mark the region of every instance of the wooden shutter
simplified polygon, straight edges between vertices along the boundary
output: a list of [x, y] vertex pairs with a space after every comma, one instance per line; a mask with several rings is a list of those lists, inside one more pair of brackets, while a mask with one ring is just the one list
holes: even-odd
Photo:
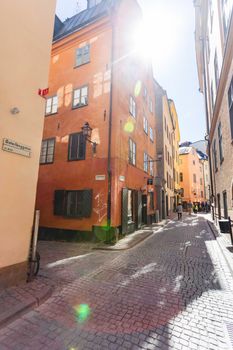
[[64, 215], [64, 211], [65, 197], [66, 191], [64, 190], [55, 190], [54, 193], [54, 215], [60, 216]]
[[85, 159], [86, 145], [86, 141], [84, 136], [83, 133], [79, 133], [78, 136], [79, 134], [78, 150], [78, 159], [83, 160], [81, 159]]
[[91, 190], [83, 190], [82, 193], [83, 197], [82, 208], [82, 216], [87, 218], [91, 217], [92, 211], [92, 203], [93, 191]]
[[128, 233], [128, 190], [129, 189], [125, 188], [123, 189], [122, 190], [122, 233], [124, 234]]
[[142, 224], [142, 192], [138, 191], [137, 194], [137, 203], [138, 215], [137, 222], [138, 220], [137, 224], [138, 228], [141, 228]]

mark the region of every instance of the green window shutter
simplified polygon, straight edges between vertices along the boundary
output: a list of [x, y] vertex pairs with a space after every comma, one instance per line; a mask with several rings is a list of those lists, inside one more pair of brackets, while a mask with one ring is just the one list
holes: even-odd
[[54, 193], [54, 215], [60, 216], [64, 215], [64, 211], [65, 197], [66, 191], [64, 190], [55, 190]]
[[141, 228], [142, 224], [142, 192], [138, 191], [137, 194], [137, 198], [138, 214], [138, 228]]
[[122, 233], [124, 234], [128, 233], [128, 190], [127, 188], [123, 188], [122, 191]]
[[83, 199], [82, 212], [82, 216], [87, 218], [91, 217], [92, 211], [92, 206], [93, 190], [83, 190]]

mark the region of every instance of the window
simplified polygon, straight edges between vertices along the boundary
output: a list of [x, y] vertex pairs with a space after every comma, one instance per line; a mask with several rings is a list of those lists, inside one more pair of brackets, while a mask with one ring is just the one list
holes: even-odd
[[195, 167], [195, 160], [193, 160], [193, 164]]
[[165, 133], [167, 129], [166, 121], [166, 118], [164, 118], [164, 123]]
[[69, 137], [68, 159], [69, 160], [71, 161], [76, 160], [83, 160], [85, 159], [86, 147], [86, 142], [85, 137], [84, 137], [82, 132], [79, 133], [71, 134]]
[[132, 96], [130, 96], [129, 107], [129, 111], [131, 115], [135, 118], [136, 118], [136, 103]]
[[204, 197], [203, 192], [202, 190], [201, 192], [201, 198], [203, 198]]
[[233, 139], [233, 78], [232, 78], [228, 92], [228, 97], [229, 113], [230, 119], [231, 135], [231, 139]]
[[71, 190], [67, 191], [63, 190], [56, 190], [54, 193], [54, 215], [60, 216], [64, 216], [74, 218], [88, 218], [91, 216], [92, 208], [92, 190]]
[[147, 153], [144, 152], [144, 171], [147, 172], [148, 172], [148, 157]]
[[167, 146], [165, 144], [165, 158], [167, 162]]
[[167, 188], [171, 187], [170, 186], [169, 181], [169, 175], [167, 171]]
[[218, 62], [217, 51], [215, 51], [214, 64], [215, 77], [216, 91], [216, 93], [218, 88], [219, 82], [219, 71]]
[[180, 182], [183, 182], [183, 173], [180, 173]]
[[154, 173], [154, 167], [152, 158], [148, 157], [149, 163], [149, 173], [152, 177]]
[[224, 159], [223, 154], [222, 138], [222, 134], [221, 121], [218, 126], [218, 134], [219, 146], [219, 150], [220, 164], [222, 163]]
[[152, 127], [149, 128], [150, 132], [150, 139], [153, 143], [154, 139], [154, 135]]
[[43, 140], [42, 142], [41, 149], [40, 160], [40, 164], [46, 164], [53, 163], [54, 157], [55, 142], [55, 138], [50, 138], [52, 139]]
[[218, 169], [217, 156], [216, 141], [216, 140], [214, 140], [213, 149], [213, 153], [214, 165], [215, 171], [216, 173]]
[[48, 115], [57, 113], [58, 107], [58, 97], [56, 96], [52, 96], [54, 97], [47, 98], [46, 103], [46, 107], [45, 114]]
[[85, 106], [88, 104], [88, 86], [83, 86], [85, 87], [78, 88], [73, 91], [73, 108], [77, 108]]
[[148, 121], [146, 117], [144, 117], [143, 120], [143, 128], [146, 134], [148, 134]]
[[[203, 183], [202, 178], [200, 178], [200, 184], [202, 187]], [[203, 196], [202, 195], [202, 197], [203, 197]]]
[[90, 46], [89, 44], [77, 49], [76, 51], [76, 55], [75, 66], [77, 67], [87, 63], [90, 62]]
[[130, 164], [135, 166], [136, 164], [136, 143], [133, 142], [132, 139], [129, 139], [129, 162]]
[[196, 183], [196, 174], [193, 174], [193, 182]]
[[151, 98], [149, 98], [149, 109], [152, 114], [153, 112], [153, 103]]

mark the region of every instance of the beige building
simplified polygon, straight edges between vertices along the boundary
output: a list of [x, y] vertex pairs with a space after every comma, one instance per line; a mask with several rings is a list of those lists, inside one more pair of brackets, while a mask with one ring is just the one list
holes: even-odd
[[160, 156], [161, 160], [157, 167], [156, 187], [157, 203], [157, 208], [160, 214], [160, 219], [163, 219], [170, 215], [174, 210], [179, 199], [178, 191], [179, 189], [179, 145], [180, 136], [178, 118], [174, 102], [168, 98], [165, 90], [155, 81], [156, 115], [157, 136], [156, 137], [156, 149], [158, 156]]
[[1, 139], [0, 160], [1, 167], [0, 180], [0, 287], [26, 279], [27, 271], [27, 263], [33, 223], [35, 198], [38, 173], [40, 149], [43, 129], [45, 103], [43, 98], [38, 95], [38, 89], [45, 89], [48, 84], [48, 75], [55, 9], [55, 0], [49, 1], [44, 0], [40, 1], [23, 0], [17, 1], [1, 0], [0, 5], [1, 20], [0, 25], [1, 56], [0, 75], [0, 135]]
[[209, 138], [209, 150], [211, 173], [210, 171], [211, 185], [211, 193], [213, 202], [215, 209], [215, 216], [228, 218], [229, 214], [233, 220], [233, 142], [233, 59], [233, 20], [232, 16], [233, 0], [226, 0], [222, 1], [214, 0], [196, 0], [194, 2], [196, 17], [196, 30], [195, 34], [197, 62], [200, 90], [204, 95], [206, 107], [206, 113], [207, 131]]
[[180, 185], [182, 189], [182, 200], [183, 206], [186, 210], [188, 202], [196, 203], [200, 204], [206, 201], [204, 190], [205, 186], [204, 185], [204, 165], [203, 160], [200, 156], [195, 148], [191, 146], [184, 146], [179, 148], [180, 160]]
[[169, 100], [170, 110], [174, 124], [174, 131], [172, 139], [172, 148], [173, 166], [173, 170], [174, 190], [174, 207], [176, 207], [178, 203], [179, 203], [181, 199], [180, 194], [180, 189], [179, 168], [179, 153], [180, 135], [179, 122], [177, 113], [174, 101], [170, 99]]

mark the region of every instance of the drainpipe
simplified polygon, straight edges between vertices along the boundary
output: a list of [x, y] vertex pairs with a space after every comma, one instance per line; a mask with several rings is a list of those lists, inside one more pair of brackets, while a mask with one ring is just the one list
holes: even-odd
[[211, 190], [212, 213], [212, 218], [214, 222], [214, 205], [213, 200], [215, 196], [214, 193], [213, 179], [212, 166], [212, 159], [210, 143], [209, 136], [210, 128], [209, 121], [209, 117], [207, 99], [207, 85], [206, 76], [205, 53], [205, 49], [204, 38], [200, 38], [200, 39], [202, 42], [202, 47], [203, 63], [203, 67], [204, 87], [204, 92], [205, 108], [206, 120], [207, 130], [207, 134], [205, 138], [205, 141], [206, 139], [208, 145], [209, 163], [210, 176]]
[[107, 207], [107, 226], [109, 231], [110, 231], [111, 225], [111, 202], [112, 182], [112, 175], [111, 156], [111, 152], [112, 132], [112, 118], [113, 90], [113, 74], [114, 54], [114, 43], [115, 39], [114, 22], [113, 17], [111, 18], [112, 26], [112, 37], [111, 58], [111, 73], [110, 94], [110, 98], [109, 115], [108, 136], [108, 163], [107, 167], [108, 181], [108, 186]]

